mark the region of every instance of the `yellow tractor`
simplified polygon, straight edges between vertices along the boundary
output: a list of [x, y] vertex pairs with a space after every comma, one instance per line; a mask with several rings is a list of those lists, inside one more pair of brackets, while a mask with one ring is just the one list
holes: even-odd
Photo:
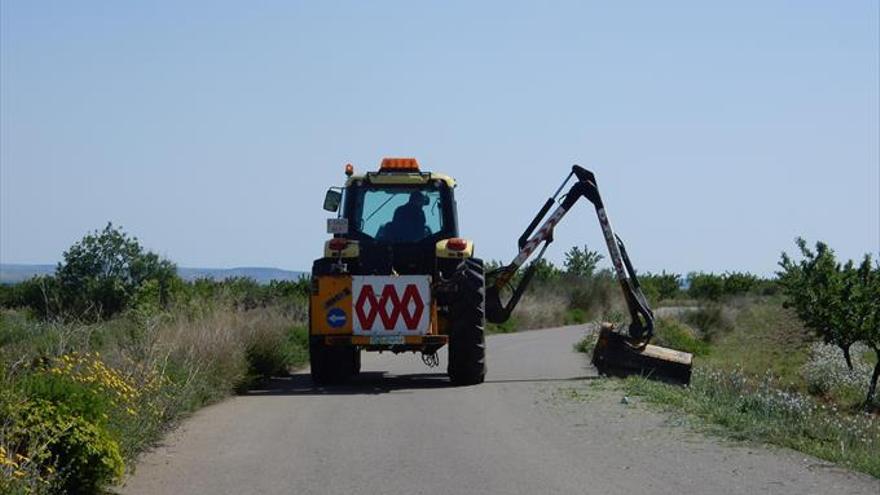
[[[654, 316], [641, 290], [622, 242], [613, 233], [592, 173], [575, 165], [555, 194], [549, 198], [518, 240], [519, 253], [511, 263], [486, 274], [482, 260], [474, 256], [474, 241], [460, 237], [454, 193], [456, 181], [447, 175], [422, 171], [414, 158], [384, 158], [378, 171], [355, 175], [351, 164], [345, 166], [346, 186], [330, 188], [325, 196], [324, 209], [337, 214], [326, 224], [333, 237], [324, 244], [324, 256], [313, 262], [309, 320], [311, 375], [316, 385], [339, 383], [359, 373], [361, 351], [419, 352], [428, 366], [439, 365], [438, 349], [448, 345], [447, 371], [452, 383], [460, 385], [480, 384], [486, 375], [485, 321], [500, 323], [508, 319], [534, 274], [535, 263], [528, 265], [520, 278], [514, 276], [536, 252], [538, 261], [553, 239], [553, 230], [579, 198], [586, 198], [595, 206], [614, 270], [622, 288], [632, 321], [624, 327], [603, 326], [592, 359], [602, 373], [633, 371], [670, 377], [687, 382], [690, 376], [691, 355], [651, 345]], [[503, 303], [501, 293], [510, 294]]]

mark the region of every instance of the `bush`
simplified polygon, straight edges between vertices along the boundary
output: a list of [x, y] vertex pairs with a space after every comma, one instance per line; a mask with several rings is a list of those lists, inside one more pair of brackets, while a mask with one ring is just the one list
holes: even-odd
[[[109, 482], [120, 479], [124, 472], [124, 463], [117, 443], [104, 428], [76, 414], [64, 405], [41, 399], [28, 399], [14, 404], [8, 402], [4, 403], [3, 417], [12, 418], [2, 435], [5, 450], [16, 453], [36, 466], [35, 473], [41, 482], [37, 482], [66, 493], [95, 493], [98, 487]], [[30, 480], [22, 480], [23, 485]], [[15, 471], [9, 474], [16, 476]]]
[[658, 345], [691, 353], [698, 356], [706, 356], [709, 352], [709, 345], [704, 341], [698, 338], [691, 329], [673, 319], [661, 318], [655, 321], [655, 341]]
[[588, 320], [586, 314], [583, 310], [576, 308], [569, 310], [565, 318], [565, 325], [585, 324]]
[[563, 289], [568, 293], [568, 304], [571, 309], [582, 310], [587, 318], [595, 318], [619, 304], [620, 290], [617, 281], [607, 272], [602, 272], [589, 278], [579, 278], [565, 277]]
[[[215, 300], [200, 301], [154, 317], [143, 318], [130, 312], [103, 322], [89, 324], [37, 321], [18, 311], [0, 311], [0, 447], [32, 460], [24, 461], [13, 456], [0, 456], [0, 492], [74, 492], [79, 485], [88, 494], [117, 478], [121, 468], [118, 459], [131, 460], [183, 414], [224, 397], [263, 376], [285, 373], [289, 366], [303, 364], [308, 358], [308, 334], [291, 314], [304, 314], [304, 308], [287, 311], [282, 305], [238, 311], [218, 292]], [[53, 449], [41, 448], [60, 426], [46, 426], [34, 431], [22, 415], [9, 415], [7, 411], [21, 411], [32, 416], [29, 407], [46, 409], [70, 421], [63, 425], [76, 434], [52, 440]]]
[[802, 372], [804, 380], [810, 393], [817, 396], [831, 399], [838, 403], [847, 404], [852, 404], [857, 402], [870, 383], [872, 367], [861, 355], [868, 349], [863, 346], [857, 345], [853, 347], [852, 368], [851, 370], [840, 357], [839, 349], [832, 345], [820, 343], [815, 343], [810, 350], [810, 360], [804, 365]]
[[717, 304], [703, 305], [696, 310], [683, 313], [682, 317], [685, 322], [699, 330], [704, 341], [709, 342], [713, 341], [720, 332], [730, 330], [733, 324], [730, 318], [726, 315], [722, 306]]

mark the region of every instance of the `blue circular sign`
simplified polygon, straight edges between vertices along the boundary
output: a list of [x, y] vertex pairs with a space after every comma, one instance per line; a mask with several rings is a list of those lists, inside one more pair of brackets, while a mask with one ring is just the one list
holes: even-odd
[[335, 307], [328, 311], [327, 316], [327, 321], [330, 326], [334, 328], [338, 328], [344, 326], [347, 321], [347, 316], [346, 312], [339, 308]]

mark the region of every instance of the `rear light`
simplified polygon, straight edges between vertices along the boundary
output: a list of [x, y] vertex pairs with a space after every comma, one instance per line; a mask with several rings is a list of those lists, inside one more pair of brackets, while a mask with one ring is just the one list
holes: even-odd
[[344, 238], [334, 238], [329, 241], [329, 250], [340, 251], [345, 249], [348, 244], [348, 240]]
[[467, 240], [460, 238], [452, 238], [447, 241], [447, 248], [454, 251], [464, 251], [467, 247]]

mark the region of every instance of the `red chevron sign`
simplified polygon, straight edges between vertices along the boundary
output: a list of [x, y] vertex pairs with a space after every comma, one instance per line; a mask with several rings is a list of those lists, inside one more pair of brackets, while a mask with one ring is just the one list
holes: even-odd
[[427, 330], [429, 321], [427, 308], [430, 304], [429, 280], [425, 276], [413, 276], [385, 277], [381, 276], [353, 277], [354, 314], [355, 313], [354, 334], [378, 335], [380, 331], [382, 335], [421, 334]]

